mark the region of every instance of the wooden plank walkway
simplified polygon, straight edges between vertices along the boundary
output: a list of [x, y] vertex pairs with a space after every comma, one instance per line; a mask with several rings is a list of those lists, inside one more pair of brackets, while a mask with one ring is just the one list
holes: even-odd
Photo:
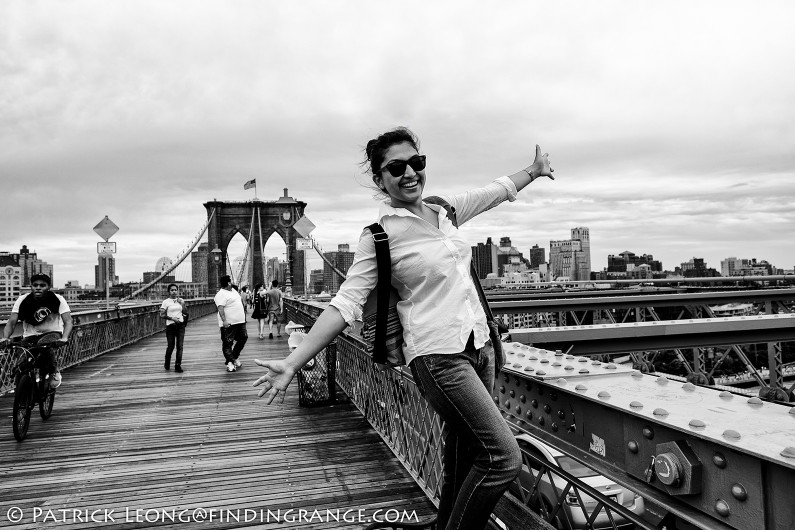
[[[164, 332], [66, 371], [57, 394], [52, 417], [44, 423], [34, 409], [27, 440], [17, 444], [11, 428], [12, 395], [0, 397], [0, 528], [95, 528], [193, 527], [208, 528], [364, 528], [377, 509], [399, 508], [426, 517], [435, 511], [432, 504], [346, 396], [339, 391], [340, 404], [315, 408], [299, 408], [297, 384], [294, 380], [283, 405], [265, 406], [251, 385], [261, 371], [252, 359], [275, 359], [287, 354], [286, 338], [257, 340], [255, 322], [248, 321], [249, 340], [241, 356], [244, 365], [234, 373], [225, 372], [215, 314], [188, 324], [182, 374], [163, 370]], [[201, 521], [202, 510], [214, 511], [213, 521]], [[20, 513], [24, 516], [18, 524], [8, 519]], [[299, 518], [298, 509], [309, 511]]]

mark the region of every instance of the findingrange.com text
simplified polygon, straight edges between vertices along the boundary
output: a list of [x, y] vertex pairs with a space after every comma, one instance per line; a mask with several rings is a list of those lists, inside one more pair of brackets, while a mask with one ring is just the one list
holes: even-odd
[[0, 528], [5, 522], [14, 524], [41, 523], [83, 524], [102, 523], [209, 523], [213, 522], [230, 523], [312, 523], [316, 524], [329, 523], [373, 523], [377, 522], [400, 523], [418, 522], [419, 518], [415, 511], [392, 509], [328, 509], [322, 510], [300, 509], [267, 509], [179, 508], [162, 509], [158, 508], [138, 509], [133, 508], [111, 509], [46, 509], [37, 507], [27, 508], [13, 506], [0, 510]]

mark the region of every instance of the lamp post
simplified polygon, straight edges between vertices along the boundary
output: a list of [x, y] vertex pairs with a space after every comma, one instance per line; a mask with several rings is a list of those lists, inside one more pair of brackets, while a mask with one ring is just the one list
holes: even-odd
[[219, 287], [220, 285], [220, 266], [222, 259], [222, 255], [223, 253], [216, 244], [215, 248], [210, 251], [214, 263], [216, 268], [216, 281]]

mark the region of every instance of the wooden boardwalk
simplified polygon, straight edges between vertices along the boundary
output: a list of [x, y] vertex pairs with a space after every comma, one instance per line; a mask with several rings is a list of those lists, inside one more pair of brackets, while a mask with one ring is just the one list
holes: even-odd
[[52, 417], [44, 423], [34, 409], [27, 440], [18, 444], [13, 437], [11, 422], [12, 394], [0, 399], [0, 528], [137, 528], [181, 526], [185, 528], [364, 528], [377, 509], [415, 510], [420, 517], [434, 513], [433, 505], [345, 395], [339, 391], [340, 404], [315, 408], [299, 408], [297, 384], [294, 380], [283, 405], [265, 406], [251, 385], [261, 371], [252, 360], [281, 358], [287, 353], [286, 338], [257, 340], [255, 322], [248, 320], [249, 340], [241, 357], [244, 365], [234, 373], [225, 372], [215, 314], [188, 324], [182, 374], [163, 370], [164, 332], [65, 371], [63, 385], [58, 390]]

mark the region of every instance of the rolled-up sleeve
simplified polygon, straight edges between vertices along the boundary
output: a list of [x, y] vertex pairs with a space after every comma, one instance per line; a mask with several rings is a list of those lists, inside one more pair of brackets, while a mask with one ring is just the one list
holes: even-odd
[[509, 177], [504, 176], [495, 180], [482, 188], [478, 188], [447, 198], [448, 202], [455, 207], [459, 226], [476, 216], [498, 205], [506, 200], [511, 201], [515, 201], [518, 193], [515, 185]]
[[377, 283], [377, 265], [375, 257], [375, 248], [370, 230], [365, 229], [361, 234], [353, 262], [347, 273], [346, 277], [335, 297], [331, 300], [330, 304], [339, 310], [344, 320], [350, 325], [353, 321], [362, 321], [362, 308], [367, 298]]

